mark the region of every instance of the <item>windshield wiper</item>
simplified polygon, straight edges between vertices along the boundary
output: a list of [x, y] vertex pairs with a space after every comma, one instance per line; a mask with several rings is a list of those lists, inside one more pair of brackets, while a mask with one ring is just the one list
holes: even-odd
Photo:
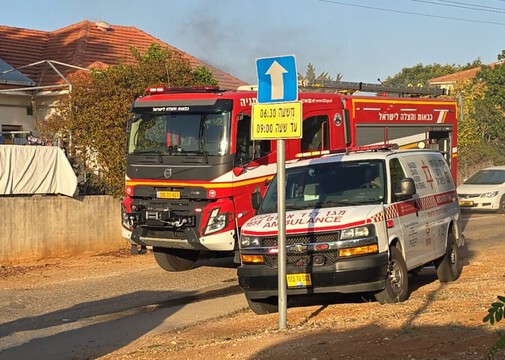
[[202, 154], [204, 157], [206, 165], [207, 164], [209, 163], [208, 158], [208, 152], [204, 150], [200, 151], [199, 154]]
[[314, 205], [321, 205], [340, 206], [359, 205], [364, 203], [362, 202], [357, 202], [343, 201], [327, 200], [323, 202], [318, 202]]
[[141, 155], [139, 154], [146, 155], [150, 155], [155, 154], [153, 155], [158, 155], [158, 159], [161, 164], [163, 161], [162, 152], [158, 150], [134, 150], [133, 153], [135, 155]]
[[199, 137], [200, 135], [199, 141], [199, 145], [200, 151], [203, 155], [206, 163], [207, 165], [209, 163], [208, 158], [208, 153], [205, 149], [205, 141], [203, 129], [203, 122], [201, 122], [200, 132]]
[[303, 210], [307, 208], [306, 206], [302, 206], [291, 204], [286, 204], [285, 206], [286, 210]]
[[277, 212], [277, 207], [276, 205], [271, 207], [265, 208], [261, 208], [258, 210], [258, 214], [262, 214], [275, 213]]
[[180, 150], [173, 154], [176, 155], [203, 155], [206, 164], [208, 164], [209, 163], [208, 158], [208, 153], [207, 151], [195, 150], [185, 150], [181, 148], [180, 149]]

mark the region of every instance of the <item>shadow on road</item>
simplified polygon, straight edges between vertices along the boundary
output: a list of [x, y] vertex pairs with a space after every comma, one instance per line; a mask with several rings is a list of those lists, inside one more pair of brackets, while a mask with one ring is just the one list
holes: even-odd
[[[155, 328], [182, 308], [192, 303], [237, 293], [241, 291], [236, 285], [220, 289], [212, 289], [202, 292], [157, 292], [143, 291], [99, 301], [83, 303], [69, 308], [34, 317], [28, 317], [5, 323], [0, 325], [0, 359], [36, 359], [40, 360], [69, 359], [90, 359], [99, 357], [121, 348], [144, 335]], [[166, 300], [153, 304], [152, 300], [161, 298]], [[17, 344], [7, 349], [5, 345]]]
[[236, 269], [239, 265], [238, 263], [234, 263], [233, 255], [227, 254], [222, 255], [209, 253], [203, 253], [200, 258], [195, 264], [194, 268], [197, 268], [207, 266], [213, 267], [224, 268]]

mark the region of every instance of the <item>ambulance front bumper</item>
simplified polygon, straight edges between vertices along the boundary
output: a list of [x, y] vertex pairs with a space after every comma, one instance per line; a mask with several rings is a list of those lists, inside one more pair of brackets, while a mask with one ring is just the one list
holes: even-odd
[[[352, 293], [381, 291], [384, 287], [387, 275], [388, 263], [388, 252], [363, 256], [357, 258], [340, 260], [330, 265], [307, 267], [287, 267], [286, 274], [310, 274], [311, 285], [300, 285], [287, 288], [287, 295], [296, 295], [322, 293]], [[243, 265], [238, 268], [238, 278], [240, 286], [250, 299], [259, 299], [266, 298], [278, 295], [278, 269], [263, 265], [250, 264], [252, 265]]]

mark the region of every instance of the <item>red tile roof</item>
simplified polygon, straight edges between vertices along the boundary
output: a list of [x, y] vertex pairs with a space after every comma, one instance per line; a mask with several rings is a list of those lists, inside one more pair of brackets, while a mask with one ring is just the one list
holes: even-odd
[[[481, 66], [469, 69], [455, 73], [431, 79], [429, 81], [430, 84], [445, 83], [453, 83], [460, 80], [465, 80], [474, 78], [476, 76], [477, 72], [481, 70]], [[492, 63], [488, 64], [487, 66], [493, 67], [503, 62], [499, 61]]]
[[[234, 89], [247, 83], [202, 61], [134, 27], [115, 25], [110, 25], [100, 22], [95, 23], [85, 20], [78, 23], [50, 32], [4, 26], [0, 26], [0, 58], [16, 69], [39, 61], [50, 60], [85, 68], [113, 65], [123, 62], [128, 62], [133, 60], [130, 50], [131, 46], [135, 47], [143, 54], [152, 43], [158, 43], [181, 55], [188, 60], [193, 67], [200, 66], [206, 66], [213, 74], [214, 78], [218, 81], [221, 88]], [[39, 65], [27, 67], [19, 70], [39, 85], [51, 85], [64, 82], [46, 62]], [[68, 67], [55, 64], [56, 68], [66, 77], [78, 70]]]

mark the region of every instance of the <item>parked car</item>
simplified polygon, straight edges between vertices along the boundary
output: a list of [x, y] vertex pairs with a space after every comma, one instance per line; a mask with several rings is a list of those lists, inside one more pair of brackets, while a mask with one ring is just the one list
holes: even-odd
[[499, 213], [505, 213], [505, 166], [494, 166], [479, 170], [457, 187], [460, 207], [464, 209], [486, 210], [495, 211]]

